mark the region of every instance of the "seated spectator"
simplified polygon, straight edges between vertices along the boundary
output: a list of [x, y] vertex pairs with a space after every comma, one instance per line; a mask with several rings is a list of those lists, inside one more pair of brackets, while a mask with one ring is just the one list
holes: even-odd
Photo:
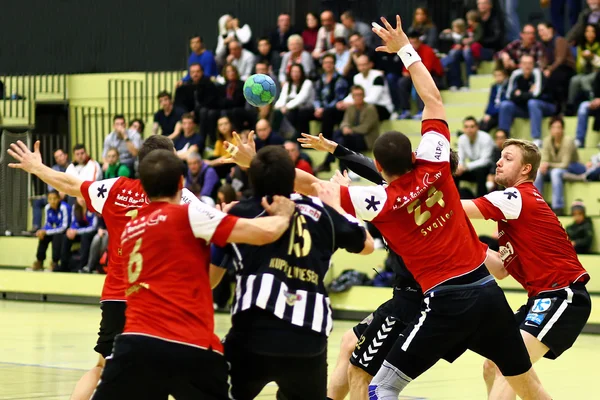
[[[356, 85], [351, 88], [351, 95], [353, 99], [353, 104], [348, 107], [345, 111], [343, 120], [338, 131], [334, 132], [333, 140], [351, 150], [358, 152], [363, 152], [371, 149], [375, 141], [379, 135], [379, 120], [377, 110], [375, 106], [366, 102], [365, 90], [361, 87]], [[330, 164], [336, 160], [333, 154], [328, 154], [324, 162], [315, 171], [315, 173], [330, 171]], [[344, 164], [340, 160], [340, 171], [345, 169]]]
[[101, 261], [108, 248], [108, 233], [103, 220], [100, 216], [96, 216], [98, 223], [98, 229], [91, 242], [88, 259], [86, 265], [82, 268], [82, 272], [87, 273], [105, 273], [101, 265]]
[[234, 189], [233, 188], [230, 184], [223, 184], [219, 189], [217, 193], [218, 200], [217, 203], [221, 205], [225, 204], [229, 204], [237, 200], [237, 195]]
[[433, 22], [429, 13], [428, 9], [425, 7], [417, 7], [414, 12], [413, 17], [412, 25], [410, 26], [409, 31], [420, 32], [419, 40], [434, 49], [437, 48], [438, 32], [437, 28]]
[[463, 133], [458, 139], [458, 146], [459, 164], [454, 175], [454, 179], [458, 187], [460, 181], [476, 182], [477, 186], [477, 197], [481, 197], [487, 194], [488, 191], [486, 186], [487, 178], [490, 168], [497, 160], [493, 160], [494, 142], [488, 133], [480, 130], [476, 118], [469, 116], [463, 120]]
[[216, 54], [217, 63], [221, 65], [232, 62], [226, 60], [230, 50], [229, 44], [235, 41], [240, 43], [240, 47], [248, 48], [251, 46], [252, 32], [249, 26], [245, 24], [240, 27], [240, 23], [239, 19], [226, 14], [219, 18], [218, 23], [219, 33], [216, 50]]
[[573, 139], [564, 136], [564, 120], [560, 117], [553, 117], [550, 122], [550, 136], [545, 139], [542, 154], [541, 162], [536, 179], [534, 183], [539, 192], [543, 194], [543, 183], [546, 181], [551, 181], [552, 187], [552, 200], [551, 207], [557, 215], [563, 215], [564, 201], [564, 193], [563, 188], [565, 171], [574, 174], [580, 174], [585, 172], [585, 166], [579, 162], [579, 156]]
[[[200, 131], [204, 137], [210, 137], [212, 141], [215, 141], [215, 135], [216, 123], [219, 113], [217, 109], [218, 105], [218, 93], [215, 85], [210, 78], [204, 75], [200, 64], [192, 64], [189, 68], [189, 72], [191, 77], [191, 81], [185, 83], [180, 87], [176, 89], [175, 100], [175, 106], [180, 107], [187, 113], [193, 112], [195, 122], [200, 126]], [[168, 135], [172, 139], [178, 136], [172, 135]]]
[[600, 74], [596, 74], [592, 86], [591, 101], [585, 101], [580, 104], [577, 114], [577, 120], [576, 137], [575, 142], [577, 147], [580, 148], [585, 147], [585, 139], [587, 134], [588, 124], [588, 118], [592, 116], [596, 117], [594, 122], [593, 129], [596, 131], [600, 130], [600, 106]]
[[575, 73], [575, 58], [567, 40], [562, 37], [556, 35], [554, 28], [550, 23], [543, 22], [538, 24], [538, 34], [545, 51], [545, 63], [543, 71], [544, 75], [548, 80], [548, 84], [552, 89], [553, 98], [563, 103], [566, 103], [569, 82], [571, 78]]
[[203, 202], [214, 207], [217, 199], [217, 192], [221, 184], [218, 176], [216, 172], [213, 168], [203, 161], [201, 156], [196, 152], [188, 154], [187, 163], [188, 169], [185, 178], [185, 187]]
[[316, 45], [319, 28], [319, 21], [315, 13], [309, 12], [306, 16], [306, 28], [303, 30], [301, 35], [304, 43], [304, 49], [311, 54], [314, 50]]
[[[424, 65], [431, 74], [433, 79], [438, 87], [441, 87], [444, 73], [443, 67], [434, 50], [429, 46], [421, 41], [419, 32], [413, 31], [408, 34], [410, 42], [421, 58]], [[412, 96], [416, 100], [418, 113], [412, 117], [416, 120], [421, 120], [424, 104], [414, 89], [411, 77], [409, 72], [404, 66], [402, 72], [403, 77], [399, 80], [398, 84], [400, 95], [400, 106], [402, 111], [398, 119], [405, 119], [411, 118], [410, 107], [410, 100]]]
[[577, 22], [571, 29], [568, 33], [566, 37], [567, 40], [572, 43], [576, 43], [584, 34], [586, 24], [592, 24], [597, 25], [600, 21], [600, 2], [597, 0], [586, 0], [588, 7], [583, 11], [579, 15]]
[[252, 197], [253, 191], [249, 184], [248, 169], [237, 165], [231, 169], [226, 177], [226, 182], [232, 186], [236, 193], [237, 200], [244, 200]]
[[543, 117], [554, 115], [556, 111], [556, 107], [551, 96], [551, 88], [547, 85], [547, 81], [541, 70], [534, 67], [534, 58], [526, 53], [521, 59], [520, 69], [514, 71], [509, 80], [507, 91], [507, 100], [503, 101], [500, 106], [499, 117], [499, 129], [509, 132], [512, 124], [515, 117], [526, 118], [530, 118], [531, 130], [531, 135], [536, 145], [541, 148], [541, 126]]
[[[47, 195], [32, 198], [32, 215], [33, 213], [32, 230], [33, 232], [37, 231], [41, 226], [42, 220], [42, 211], [47, 204]], [[68, 154], [61, 148], [59, 148], [54, 151], [53, 157], [54, 155], [55, 164], [51, 168], [56, 171], [65, 172], [69, 164]], [[47, 185], [47, 194], [55, 190], [51, 185]]]
[[178, 136], [174, 141], [174, 146], [178, 156], [182, 160], [187, 160], [191, 153], [204, 153], [205, 139], [198, 131], [192, 114], [187, 112], [182, 118], [182, 135]]
[[[301, 64], [295, 64], [291, 66], [286, 82], [283, 85], [279, 98], [274, 107], [275, 111], [273, 125], [275, 130], [282, 132], [281, 128], [284, 117], [291, 125], [296, 132], [297, 137], [301, 133], [309, 132], [309, 123], [314, 113], [314, 109], [313, 105], [315, 97], [315, 93], [312, 81], [307, 78]], [[290, 137], [291, 135], [281, 135], [284, 137]]]
[[[87, 206], [83, 198], [77, 198], [77, 202], [72, 206], [71, 225], [66, 231], [62, 244], [60, 268], [54, 271], [65, 272], [80, 272], [88, 263], [91, 245], [92, 241], [98, 230], [98, 218], [95, 213], [87, 209]], [[71, 249], [74, 243], [80, 243], [79, 256], [79, 260], [75, 261], [72, 257], [73, 255]]]
[[505, 69], [510, 72], [516, 69], [523, 55], [528, 55], [533, 58], [534, 64], [538, 68], [546, 64], [544, 48], [540, 42], [536, 40], [536, 29], [534, 25], [530, 24], [523, 25], [521, 32], [521, 38], [510, 43], [496, 55], [501, 61]]
[[276, 76], [278, 75], [281, 64], [281, 56], [278, 52], [273, 49], [270, 42], [268, 38], [260, 38], [258, 42], [258, 52], [255, 57], [255, 61], [254, 63], [256, 68], [256, 64], [262, 61], [266, 61], [272, 68], [272, 73]]
[[143, 137], [145, 129], [145, 124], [143, 120], [139, 118], [138, 118], [131, 120], [129, 124], [129, 130], [139, 133], [141, 137]]
[[112, 147], [108, 149], [108, 150], [104, 159], [106, 161], [103, 165], [104, 179], [116, 178], [124, 176], [125, 177], [131, 177], [132, 173], [131, 169], [126, 165], [120, 163], [120, 159], [118, 149]]
[[332, 54], [326, 54], [322, 60], [323, 75], [315, 83], [314, 119], [322, 121], [321, 131], [326, 138], [331, 139], [333, 134], [334, 126], [341, 122], [343, 117], [345, 104], [343, 102], [348, 93], [348, 83], [334, 68], [336, 57]]
[[102, 169], [97, 161], [93, 160], [88, 154], [84, 145], [82, 144], [76, 144], [73, 148], [74, 155], [73, 162], [69, 165], [64, 173], [74, 176], [83, 181], [94, 181], [103, 179]]
[[[190, 48], [191, 52], [188, 61], [188, 68], [193, 64], [199, 64], [201, 65], [206, 76], [211, 77], [216, 77], [218, 74], [216, 62], [213, 53], [205, 48], [202, 36], [195, 34], [190, 39]], [[191, 79], [189, 73], [181, 80], [179, 84], [185, 81], [190, 81]]]
[[172, 98], [170, 93], [166, 91], [162, 91], [158, 94], [157, 98], [159, 102], [160, 108], [154, 115], [154, 121], [152, 129], [152, 134], [158, 134], [160, 129], [161, 134], [170, 138], [173, 139], [178, 136], [181, 130], [181, 125], [180, 123], [181, 117], [185, 112], [185, 110], [179, 107], [175, 107], [173, 104]]
[[313, 61], [309, 53], [304, 50], [303, 40], [300, 35], [293, 35], [288, 38], [288, 45], [289, 51], [283, 55], [281, 65], [279, 69], [279, 81], [282, 85], [287, 79], [290, 69], [293, 64], [301, 64], [306, 75], [311, 74], [315, 69]]
[[255, 57], [253, 53], [248, 50], [243, 48], [240, 42], [236, 41], [231, 41], [228, 46], [229, 50], [229, 54], [226, 59], [227, 64], [230, 64], [235, 66], [239, 72], [240, 78], [244, 81], [251, 75], [254, 69]]
[[288, 51], [288, 38], [296, 32], [291, 23], [291, 16], [287, 13], [282, 13], [278, 15], [277, 24], [277, 28], [269, 35], [269, 39], [273, 49], [277, 54], [281, 55]]
[[127, 129], [124, 116], [122, 115], [116, 115], [113, 119], [113, 131], [104, 139], [103, 160], [103, 171], [108, 170], [108, 164], [106, 157], [107, 153], [110, 148], [116, 148], [118, 151], [120, 159], [120, 163], [128, 167], [130, 171], [133, 171], [135, 160], [142, 145], [142, 136], [136, 131]]
[[70, 207], [66, 202], [61, 200], [58, 192], [54, 190], [48, 193], [47, 198], [47, 204], [45, 208], [45, 225], [35, 233], [39, 240], [37, 249], [36, 260], [33, 265], [32, 270], [37, 271], [44, 269], [43, 265], [46, 255], [48, 245], [52, 242], [52, 262], [50, 267], [50, 271], [57, 269], [59, 261], [61, 258], [61, 252], [64, 235], [69, 225], [70, 213]]
[[503, 148], [504, 143], [508, 137], [505, 131], [497, 130], [494, 134], [494, 139], [495, 144], [492, 155], [492, 163], [490, 169], [488, 173], [486, 185], [488, 192], [491, 192], [495, 190], [499, 190], [502, 188], [495, 182], [496, 170], [496, 164], [501, 157], [501, 153]]
[[495, 82], [490, 89], [490, 94], [485, 113], [479, 124], [481, 130], [488, 132], [490, 131], [498, 125], [498, 117], [501, 103], [507, 99], [507, 95], [508, 77], [506, 71], [502, 68], [497, 68], [493, 74]]
[[403, 64], [398, 55], [384, 52], [380, 52], [375, 54], [376, 60], [374, 63], [376, 69], [383, 71], [389, 89], [394, 111], [390, 117], [390, 119], [398, 119], [398, 111], [401, 110], [401, 96], [398, 85], [399, 81], [402, 77]]
[[210, 160], [209, 165], [214, 166], [218, 164], [219, 159], [224, 157], [228, 157], [228, 154], [225, 149], [223, 143], [226, 141], [233, 143], [235, 141], [233, 135], [233, 128], [231, 122], [229, 118], [225, 116], [220, 118], [217, 122], [217, 140], [215, 144], [213, 156], [210, 158], [214, 160], [214, 162]]
[[590, 254], [594, 235], [593, 221], [586, 214], [586, 209], [584, 203], [580, 200], [575, 200], [571, 206], [571, 215], [573, 218], [573, 223], [566, 227], [566, 231], [571, 242], [577, 254]]
[[368, 47], [373, 48], [377, 47], [378, 43], [380, 42], [379, 38], [373, 33], [370, 25], [366, 23], [361, 21], [357, 21], [352, 11], [348, 10], [341, 14], [340, 19], [342, 24], [345, 27], [348, 34], [349, 35], [356, 32], [361, 34], [365, 40]]
[[217, 87], [218, 91], [218, 96], [219, 106], [222, 115], [228, 116], [233, 125], [235, 131], [240, 131], [251, 125], [250, 116], [245, 107], [246, 101], [243, 92], [244, 83], [240, 79], [239, 72], [235, 66], [229, 64], [224, 67], [222, 75], [225, 79], [225, 84]]
[[[327, 53], [335, 55], [335, 69], [338, 73], [338, 74], [342, 75], [350, 57], [350, 53], [347, 47], [346, 40], [347, 39], [339, 37], [334, 39], [334, 48]], [[323, 62], [321, 58], [321, 63]]]
[[598, 25], [588, 24], [585, 29], [584, 37], [580, 40], [577, 48], [576, 71], [576, 75], [572, 77], [569, 83], [567, 106], [567, 115], [573, 115], [576, 105], [580, 98], [584, 98], [589, 99], [589, 95], [592, 91], [592, 85], [600, 65], [600, 38]]
[[298, 142], [287, 141], [284, 143], [284, 147], [290, 156], [290, 157], [294, 163], [295, 168], [299, 169], [312, 175], [313, 171], [311, 164], [306, 160], [306, 157], [301, 157], [300, 147]]
[[[353, 77], [353, 86], [360, 86], [363, 90], [366, 96], [364, 101], [375, 106], [378, 113], [378, 116], [380, 121], [389, 119], [393, 108], [390, 92], [386, 82], [382, 71], [373, 69], [373, 61], [366, 55], [361, 55], [357, 61], [359, 73]], [[338, 103], [337, 108], [342, 110], [346, 106], [353, 104], [354, 100], [354, 96], [350, 93], [341, 104]]]
[[256, 124], [256, 134], [255, 145], [256, 151], [260, 150], [262, 147], [270, 145], [284, 145], [284, 139], [276, 133], [272, 131], [269, 121], [265, 119], [260, 119]]
[[565, 172], [563, 176], [565, 180], [574, 181], [600, 181], [600, 153], [592, 156], [590, 160], [585, 165], [586, 169], [584, 173], [576, 174]]
[[504, 27], [502, 11], [494, 9], [492, 2], [492, 0], [477, 0], [477, 8], [483, 30], [483, 35], [480, 41], [482, 48], [482, 55], [496, 52], [502, 49], [504, 42]]
[[355, 33], [350, 36], [349, 40], [350, 48], [350, 56], [346, 65], [344, 68], [343, 76], [350, 81], [355, 75], [359, 73], [357, 66], [357, 62], [359, 57], [365, 54], [369, 56], [369, 59], [374, 61], [377, 59], [377, 55], [374, 49], [367, 47], [365, 39], [359, 33]]
[[451, 49], [460, 48], [462, 44], [462, 40], [466, 37], [467, 33], [465, 20], [461, 18], [457, 18], [451, 22], [451, 28], [445, 29], [440, 33], [439, 38], [442, 41], [450, 43]]
[[315, 48], [312, 53], [312, 57], [317, 60], [318, 60], [329, 50], [333, 48], [334, 44], [334, 39], [337, 37], [342, 37], [346, 38], [348, 37], [346, 29], [341, 23], [336, 22], [333, 12], [329, 11], [325, 11], [321, 13], [321, 26], [318, 32]]

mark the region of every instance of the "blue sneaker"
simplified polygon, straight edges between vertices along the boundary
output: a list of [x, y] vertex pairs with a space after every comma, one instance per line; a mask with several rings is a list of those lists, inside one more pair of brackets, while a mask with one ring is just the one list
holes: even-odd
[[410, 111], [409, 110], [405, 110], [396, 118], [399, 120], [410, 119], [411, 117]]
[[420, 112], [418, 113], [413, 116], [412, 117], [413, 120], [419, 120], [419, 122], [422, 118], [422, 114], [423, 116], [422, 112]]

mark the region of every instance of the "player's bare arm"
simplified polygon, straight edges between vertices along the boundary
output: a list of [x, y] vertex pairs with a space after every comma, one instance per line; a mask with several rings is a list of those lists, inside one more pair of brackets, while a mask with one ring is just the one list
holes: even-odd
[[473, 219], [484, 219], [483, 215], [479, 209], [472, 200], [461, 200], [462, 207], [466, 214], [468, 218]]
[[21, 169], [29, 173], [37, 176], [44, 182], [57, 189], [58, 191], [74, 197], [82, 197], [80, 189], [83, 181], [65, 173], [56, 171], [43, 164], [40, 151], [40, 142], [36, 141], [34, 145], [34, 149], [33, 153], [22, 141], [17, 141], [16, 143], [12, 143], [7, 151], [7, 153], [19, 162], [13, 163], [8, 163], [9, 167], [17, 169]]
[[211, 263], [209, 269], [209, 278], [211, 289], [213, 289], [218, 286], [218, 285], [227, 271], [227, 269], [223, 268], [220, 267]]
[[488, 270], [496, 279], [501, 280], [509, 276], [509, 274], [504, 265], [499, 253], [488, 248], [487, 253], [487, 257], [485, 261], [485, 264]]
[[397, 53], [410, 73], [414, 87], [424, 103], [423, 120], [430, 119], [437, 119], [446, 120], [446, 115], [441, 96], [439, 91], [429, 72], [421, 61], [420, 57], [411, 45], [407, 36], [402, 29], [400, 15], [396, 15], [396, 28], [393, 28], [383, 16], [381, 20], [385, 26], [383, 27], [374, 22], [372, 30], [376, 34], [384, 41], [385, 45], [377, 47], [375, 51], [391, 53], [392, 54]]

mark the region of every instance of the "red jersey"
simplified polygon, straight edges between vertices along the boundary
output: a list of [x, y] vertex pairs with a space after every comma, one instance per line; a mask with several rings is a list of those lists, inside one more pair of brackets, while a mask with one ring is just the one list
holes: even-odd
[[440, 120], [424, 120], [422, 126], [422, 140], [416, 152], [416, 162], [413, 170], [390, 183], [387, 187], [382, 185], [365, 187], [355, 186], [341, 188], [342, 207], [348, 212], [364, 220], [370, 221], [377, 227], [392, 250], [401, 256], [415, 279], [421, 286], [424, 293], [436, 286], [452, 278], [466, 274], [478, 268], [486, 259], [486, 247], [479, 240], [461, 205], [459, 194], [453, 180], [449, 161], [450, 153], [450, 134], [447, 124]]
[[313, 169], [312, 168], [310, 164], [305, 160], [301, 158], [299, 158], [296, 163], [295, 168], [299, 169], [312, 175], [314, 175]]
[[138, 213], [137, 217], [126, 224], [121, 240], [126, 267], [128, 284], [125, 334], [143, 335], [217, 351], [222, 353], [223, 349], [219, 339], [214, 333], [214, 315], [212, 295], [209, 279], [210, 248], [207, 243], [211, 241], [219, 246], [225, 246], [238, 218], [228, 215], [205, 204], [177, 205], [161, 202], [153, 202]]
[[572, 282], [589, 280], [589, 276], [579, 261], [575, 251], [558, 219], [531, 181], [501, 191], [496, 191], [473, 201], [484, 217], [498, 222], [500, 254], [506, 269], [527, 291], [530, 297], [535, 296], [542, 292], [557, 290], [569, 286]]

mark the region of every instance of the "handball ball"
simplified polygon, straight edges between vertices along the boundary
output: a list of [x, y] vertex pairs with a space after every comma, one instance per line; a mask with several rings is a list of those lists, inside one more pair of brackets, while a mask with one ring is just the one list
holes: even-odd
[[270, 76], [263, 74], [253, 74], [245, 82], [243, 89], [244, 96], [248, 103], [256, 107], [264, 106], [269, 104], [276, 98], [276, 84]]

